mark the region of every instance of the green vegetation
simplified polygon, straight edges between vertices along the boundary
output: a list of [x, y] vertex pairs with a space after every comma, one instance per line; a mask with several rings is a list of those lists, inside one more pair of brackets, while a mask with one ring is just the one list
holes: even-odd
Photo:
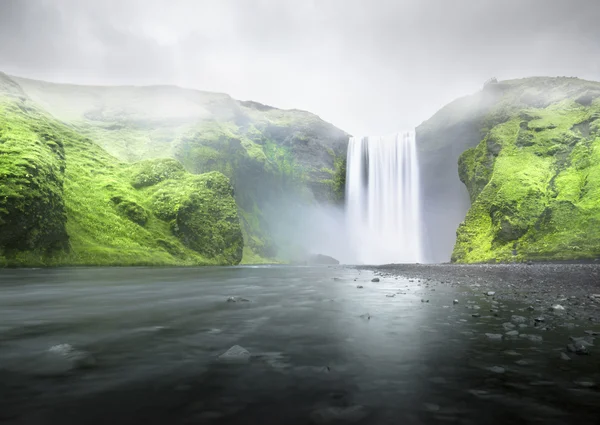
[[[4, 96], [0, 109], [0, 264], [6, 266], [83, 265], [187, 265], [238, 264], [242, 259], [243, 241], [232, 188], [225, 176], [216, 172], [198, 175], [189, 174], [173, 159], [146, 161], [129, 165], [118, 161], [93, 142], [44, 114], [29, 99]], [[160, 198], [160, 193], [169, 193], [169, 199]]]
[[278, 262], [278, 248], [270, 236], [270, 225], [262, 213], [283, 198], [295, 197], [311, 203], [316, 199], [333, 199], [336, 186], [329, 183], [331, 176], [324, 169], [338, 169], [333, 160], [345, 152], [348, 135], [305, 111], [283, 111], [253, 102], [238, 102], [226, 95], [165, 86], [145, 87], [104, 87], [61, 85], [7, 76], [0, 73], [0, 245], [0, 265], [115, 265], [154, 264], [158, 265], [237, 264], [242, 258], [245, 263]]
[[567, 78], [543, 79], [538, 78], [505, 82], [502, 96], [485, 118], [482, 131], [485, 135], [479, 145], [464, 152], [459, 161], [459, 174], [470, 194], [472, 206], [457, 232], [457, 239], [452, 259], [459, 262], [522, 261], [528, 259], [547, 260], [591, 259], [600, 257], [600, 84]]

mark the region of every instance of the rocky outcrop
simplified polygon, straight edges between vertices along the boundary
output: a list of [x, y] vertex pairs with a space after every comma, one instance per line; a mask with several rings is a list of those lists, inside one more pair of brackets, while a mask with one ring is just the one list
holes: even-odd
[[600, 257], [600, 124], [600, 84], [572, 78], [529, 78], [486, 85], [483, 91], [450, 104], [420, 127], [417, 134], [423, 161], [425, 199], [433, 211], [426, 217], [429, 233], [439, 239], [440, 232], [444, 233], [443, 248], [438, 251], [446, 253], [451, 240], [449, 233], [463, 213], [464, 218], [458, 227], [452, 260], [459, 262], [589, 259]]

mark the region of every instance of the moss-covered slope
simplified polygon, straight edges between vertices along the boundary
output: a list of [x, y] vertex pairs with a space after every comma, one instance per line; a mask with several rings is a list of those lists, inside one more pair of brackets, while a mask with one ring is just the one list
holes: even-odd
[[284, 198], [292, 198], [304, 203], [319, 202], [339, 202], [343, 199], [347, 134], [308, 112], [296, 110], [281, 110], [254, 102], [240, 102], [224, 94], [190, 90], [169, 86], [139, 87], [98, 87], [55, 84], [13, 77], [27, 95], [46, 110], [120, 159], [127, 162], [159, 158], [176, 158], [192, 173], [219, 171], [230, 179], [234, 187], [245, 239], [245, 262], [273, 261], [281, 251], [271, 236], [270, 219], [263, 213]]
[[243, 242], [242, 233], [232, 188], [227, 177], [217, 171], [193, 176], [181, 164], [171, 159], [138, 162], [130, 164], [117, 160], [90, 139], [52, 118], [27, 96], [13, 80], [0, 74], [0, 265], [179, 265], [238, 264], [242, 258]]
[[458, 262], [519, 261], [528, 259], [551, 260], [591, 259], [600, 257], [600, 84], [572, 78], [531, 78], [492, 84], [484, 90], [497, 92], [495, 101], [481, 118], [480, 125], [481, 142], [463, 152], [459, 160], [459, 177], [466, 186], [472, 203], [464, 221], [459, 227], [452, 259]]

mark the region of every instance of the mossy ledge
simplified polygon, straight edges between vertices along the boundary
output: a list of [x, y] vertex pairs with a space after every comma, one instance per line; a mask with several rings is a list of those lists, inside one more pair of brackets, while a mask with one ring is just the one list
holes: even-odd
[[472, 205], [458, 229], [452, 260], [459, 263], [570, 260], [588, 260], [600, 258], [600, 83], [564, 78], [535, 78], [507, 81], [486, 87], [480, 96], [491, 90], [495, 91], [494, 100], [478, 122], [481, 138], [479, 143], [463, 152], [458, 162], [460, 180], [467, 186]]
[[128, 164], [118, 160], [88, 138], [50, 116], [34, 102], [9, 78], [0, 74], [0, 266], [91, 266], [176, 265], [180, 266], [237, 264], [242, 260], [243, 238], [232, 186], [226, 176], [216, 171], [195, 175], [188, 172], [175, 159], [157, 159]]

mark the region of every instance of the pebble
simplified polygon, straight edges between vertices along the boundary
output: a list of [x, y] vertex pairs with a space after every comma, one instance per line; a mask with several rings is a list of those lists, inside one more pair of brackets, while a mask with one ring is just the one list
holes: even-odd
[[519, 334], [519, 332], [515, 330], [511, 330], [511, 331], [506, 332], [506, 336], [513, 337], [517, 337]]
[[454, 300], [453, 301], [454, 306], [455, 305], [459, 303], [460, 302], [456, 299]]
[[511, 321], [515, 323], [522, 324], [524, 324], [525, 323], [527, 319], [525, 317], [516, 315], [512, 315], [511, 317]]
[[380, 282], [380, 279], [378, 278], [374, 278], [370, 281], [373, 282]]
[[541, 342], [543, 341], [543, 337], [539, 335], [529, 334], [520, 334], [519, 336], [522, 338], [528, 339], [533, 342]]
[[495, 373], [501, 374], [505, 372], [505, 369], [501, 367], [497, 366], [494, 366], [487, 369]]
[[396, 294], [388, 294], [385, 296], [391, 298], [395, 297]]
[[564, 311], [565, 309], [564, 307], [558, 304], [557, 304], [553, 306], [552, 305], [551, 310], [556, 312], [560, 311]]
[[359, 289], [362, 289], [364, 287], [361, 285], [357, 285], [358, 290]]
[[227, 302], [249, 302], [249, 300], [244, 298], [232, 296], [227, 298]]
[[471, 315], [473, 318], [479, 318], [481, 315], [479, 313], [475, 313]]
[[495, 340], [500, 340], [504, 337], [503, 336], [502, 334], [497, 334], [487, 333], [485, 334], [488, 339]]
[[560, 354], [560, 358], [563, 360], [568, 361], [572, 360], [571, 359], [566, 353], [562, 352]]
[[365, 407], [358, 405], [345, 407], [327, 407], [313, 411], [310, 416], [313, 421], [318, 424], [323, 424], [343, 422], [356, 422], [360, 421], [366, 417], [368, 413]]
[[586, 347], [578, 343], [574, 344], [568, 344], [567, 346], [567, 350], [574, 353], [578, 355], [589, 355], [589, 352]]
[[506, 322], [502, 324], [503, 328], [508, 331], [511, 330], [515, 329], [516, 326], [513, 324], [509, 322]]
[[493, 291], [489, 291], [485, 294], [488, 296], [494, 296], [495, 294], [495, 292]]

